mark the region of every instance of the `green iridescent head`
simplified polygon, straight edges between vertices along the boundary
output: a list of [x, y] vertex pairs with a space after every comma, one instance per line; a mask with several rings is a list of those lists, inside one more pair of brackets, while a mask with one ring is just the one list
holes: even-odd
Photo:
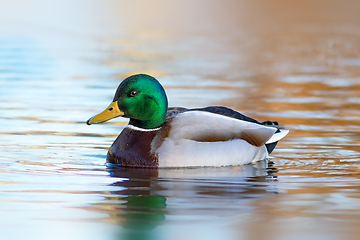
[[101, 113], [91, 118], [87, 122], [87, 124], [101, 123], [120, 116], [130, 118], [130, 124], [134, 126], [146, 129], [151, 129], [159, 127], [164, 123], [166, 116], [168, 105], [167, 97], [163, 88], [159, 82], [154, 78], [145, 74], [138, 74], [129, 77], [122, 81], [116, 91], [113, 101], [107, 109]]

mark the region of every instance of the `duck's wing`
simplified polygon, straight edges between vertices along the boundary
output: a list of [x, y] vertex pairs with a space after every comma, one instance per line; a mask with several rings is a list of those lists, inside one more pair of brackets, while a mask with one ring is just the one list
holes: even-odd
[[238, 112], [226, 107], [218, 106], [210, 106], [210, 107], [191, 109], [188, 111], [201, 111], [210, 112], [237, 119], [245, 121], [259, 124], [278, 129], [275, 133], [265, 144], [269, 154], [270, 153], [272, 152], [276, 146], [278, 141], [285, 137], [289, 132], [289, 130], [287, 130], [283, 127], [278, 125], [278, 122], [274, 121], [269, 121], [259, 122], [256, 120], [252, 118], [246, 116]]
[[226, 115], [214, 113], [209, 111], [199, 110], [191, 109], [193, 110], [185, 110], [172, 117], [166, 124], [170, 125], [168, 136], [174, 139], [187, 139], [199, 142], [220, 142], [238, 139], [242, 139], [253, 145], [258, 147], [264, 145], [274, 134], [277, 130], [277, 128], [265, 126], [261, 124], [226, 116]]
[[[277, 122], [269, 121], [260, 122], [252, 118], [246, 116], [238, 112], [226, 107], [218, 106], [208, 106], [210, 107], [189, 109], [181, 107], [172, 107], [168, 109], [166, 120], [167, 124], [171, 122], [173, 118], [177, 117], [181, 113], [193, 112], [197, 117], [197, 122], [200, 123], [200, 114], [196, 114], [196, 112], [209, 113], [215, 114], [211, 116], [219, 115], [225, 117], [225, 118], [220, 118], [226, 121], [222, 122], [221, 124], [219, 120], [214, 129], [209, 122], [210, 122], [208, 117], [204, 117], [202, 124], [206, 124], [213, 131], [206, 131], [208, 135], [212, 134], [212, 140], [225, 141], [229, 139], [234, 139], [239, 138], [240, 135], [244, 138], [249, 142], [253, 142], [254, 140], [259, 144], [263, 144], [264, 143], [263, 139], [266, 134], [262, 134], [258, 125], [272, 128], [277, 130], [275, 132], [265, 143], [269, 153], [271, 153], [275, 147], [278, 141], [287, 135], [289, 131], [285, 129], [281, 126], [279, 126]], [[247, 130], [242, 132], [241, 134], [232, 132], [233, 130], [226, 127], [228, 123], [230, 119], [235, 119], [242, 121], [242, 128]], [[190, 122], [190, 117], [185, 121], [181, 121], [184, 125], [182, 128]], [[205, 137], [203, 136], [195, 139], [206, 139], [210, 139], [209, 137]], [[215, 129], [220, 129], [219, 134], [214, 133]], [[221, 125], [225, 126], [225, 130], [218, 126]], [[232, 134], [228, 134], [227, 131], [234, 133]], [[252, 123], [256, 125], [253, 125], [247, 123]], [[231, 118], [226, 120], [226, 117]], [[255, 130], [252, 129], [259, 129]]]

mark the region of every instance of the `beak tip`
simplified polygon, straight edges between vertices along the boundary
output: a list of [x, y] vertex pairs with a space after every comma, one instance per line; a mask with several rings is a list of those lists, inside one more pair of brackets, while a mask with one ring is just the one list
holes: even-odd
[[91, 125], [90, 120], [93, 118], [91, 118], [87, 120], [86, 123], [87, 125]]

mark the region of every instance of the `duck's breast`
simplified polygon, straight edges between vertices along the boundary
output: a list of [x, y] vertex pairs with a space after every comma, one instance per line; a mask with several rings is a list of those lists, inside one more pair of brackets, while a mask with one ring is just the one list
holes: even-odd
[[123, 130], [114, 142], [110, 148], [108, 152], [107, 158], [107, 162], [115, 164], [120, 164], [125, 166], [142, 167], [158, 167], [159, 165], [158, 159], [155, 153], [151, 151], [151, 143], [156, 135], [159, 129], [155, 129], [149, 130], [137, 128], [133, 126], [129, 125], [123, 129]]

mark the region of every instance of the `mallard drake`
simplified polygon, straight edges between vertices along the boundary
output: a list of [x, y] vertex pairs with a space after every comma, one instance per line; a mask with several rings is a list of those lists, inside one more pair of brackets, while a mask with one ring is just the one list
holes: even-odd
[[168, 109], [168, 101], [164, 88], [154, 77], [144, 74], [138, 74], [129, 77], [122, 81], [117, 89], [112, 102], [103, 112], [94, 116], [87, 121], [88, 125], [106, 122], [111, 119], [122, 116], [130, 119], [129, 123], [122, 131], [109, 149], [107, 156], [107, 162], [124, 166], [139, 167], [187, 167], [210, 166], [226, 166], [246, 164], [259, 160], [266, 159], [276, 146], [277, 142], [289, 132], [275, 122], [266, 121], [261, 123], [240, 113], [225, 107], [214, 106], [202, 108], [189, 109], [176, 107]]

